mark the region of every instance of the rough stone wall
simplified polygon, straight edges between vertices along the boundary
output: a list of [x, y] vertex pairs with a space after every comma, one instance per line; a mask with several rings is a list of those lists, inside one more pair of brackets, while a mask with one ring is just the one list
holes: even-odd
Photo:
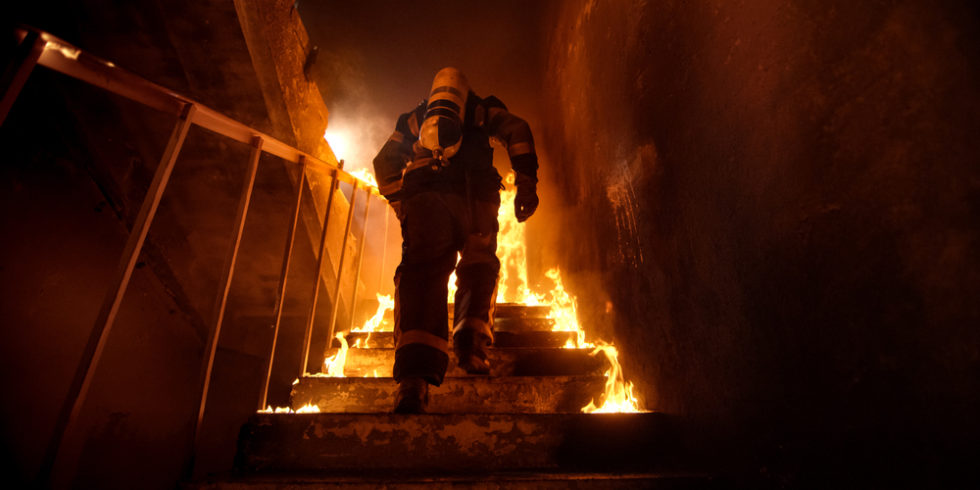
[[308, 62], [315, 63], [316, 57], [309, 59], [313, 45], [299, 17], [295, 2], [287, 0], [235, 0], [235, 6], [258, 80], [261, 86], [270, 114], [280, 118], [284, 108], [297, 147], [325, 161], [335, 161], [333, 154], [323, 138], [324, 130], [327, 126], [328, 110], [312, 77], [303, 72]]
[[[964, 2], [885, 1], [881, 2], [646, 1], [560, 3], [550, 42], [546, 149], [551, 164], [543, 166], [546, 200], [563, 207], [564, 218], [548, 240], [564, 261], [574, 291], [603, 290], [609, 305], [586, 296], [581, 309], [592, 324], [611, 322], [627, 369], [650, 407], [689, 417], [712, 442], [737, 440], [740, 451], [718, 451], [742, 470], [792, 483], [812, 482], [819, 475], [847, 475], [857, 470], [896, 480], [962, 464], [978, 436], [978, 331], [980, 171], [975, 150], [980, 118], [977, 14]], [[917, 472], [887, 474], [912, 461]]]

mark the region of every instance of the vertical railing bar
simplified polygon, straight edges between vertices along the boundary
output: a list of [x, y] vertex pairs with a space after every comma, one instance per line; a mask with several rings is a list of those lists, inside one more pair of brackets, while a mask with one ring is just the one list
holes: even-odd
[[340, 289], [343, 270], [346, 254], [346, 249], [352, 224], [358, 186], [360, 180], [354, 179], [352, 190], [349, 210], [344, 231], [335, 283], [334, 296], [332, 303], [332, 308], [326, 347], [329, 348], [332, 342], [335, 333], [336, 321], [341, 294]]
[[18, 46], [10, 63], [6, 68], [0, 80], [0, 91], [2, 91], [2, 99], [0, 99], [0, 125], [2, 125], [37, 62], [47, 43], [34, 31], [29, 31]]
[[206, 359], [203, 365], [200, 380], [201, 394], [197, 416], [194, 428], [194, 444], [191, 450], [189, 469], [189, 476], [193, 474], [196, 455], [199, 448], [203, 422], [209, 391], [214, 362], [224, 317], [227, 300], [233, 279], [235, 267], [253, 190], [260, 158], [262, 153], [263, 139], [258, 136], [254, 136], [251, 143], [252, 147], [245, 180], [237, 209], [232, 240], [227, 257], [220, 290], [215, 303], [215, 317], [206, 346]]
[[38, 481], [42, 487], [47, 487], [61, 457], [63, 443], [72, 431], [85, 400], [102, 353], [150, 227], [189, 129], [193, 122], [195, 110], [194, 104], [187, 104], [182, 111], [170, 137], [133, 225], [116, 271], [113, 281], [110, 285], [83, 353], [63, 406], [55, 423], [52, 438], [46, 450], [45, 457], [40, 468]]
[[359, 240], [358, 249], [358, 256], [353, 285], [353, 291], [351, 295], [350, 319], [349, 323], [348, 332], [354, 328], [355, 316], [354, 314], [356, 306], [357, 296], [357, 287], [363, 262], [363, 255], [365, 247], [365, 243], [371, 198], [371, 193], [370, 188], [365, 188], [366, 197], [364, 214], [362, 220], [362, 228]]
[[[313, 277], [313, 289], [312, 300], [307, 319], [304, 339], [303, 350], [300, 358], [301, 364], [298, 377], [302, 377], [305, 375], [309, 360], [309, 355], [310, 345], [312, 341], [312, 331], [319, 294], [320, 282], [320, 276], [322, 272], [322, 266], [326, 251], [326, 244], [330, 212], [335, 195], [339, 187], [340, 178], [338, 170], [334, 170], [331, 174], [333, 178], [330, 188], [325, 211], [324, 216], [319, 249], [317, 256], [317, 261]], [[340, 166], [342, 169], [343, 163], [341, 159]]]
[[259, 410], [265, 409], [268, 400], [268, 390], [272, 372], [283, 308], [288, 274], [291, 262], [291, 254], [295, 239], [295, 233], [300, 213], [303, 191], [306, 184], [306, 166], [305, 157], [299, 157], [300, 178], [293, 211], [293, 217], [288, 229], [284, 255], [282, 266], [274, 315], [275, 319], [266, 375], [262, 390], [259, 399]]
[[[386, 204], [385, 207], [382, 228], [383, 226], [383, 239], [381, 251], [381, 256], [378, 285], [378, 293], [383, 293], [383, 288], [385, 275], [384, 271], [388, 250], [389, 215], [392, 206]], [[378, 199], [382, 199], [380, 196]]]

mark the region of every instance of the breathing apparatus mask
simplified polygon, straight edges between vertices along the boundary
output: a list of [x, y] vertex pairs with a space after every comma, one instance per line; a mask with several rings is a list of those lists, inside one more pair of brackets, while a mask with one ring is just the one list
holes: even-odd
[[442, 167], [448, 166], [450, 158], [458, 152], [462, 142], [463, 126], [467, 96], [470, 90], [468, 82], [464, 75], [456, 68], [448, 67], [442, 69], [436, 74], [430, 91], [424, 119], [419, 130], [419, 144], [432, 152], [434, 163]]

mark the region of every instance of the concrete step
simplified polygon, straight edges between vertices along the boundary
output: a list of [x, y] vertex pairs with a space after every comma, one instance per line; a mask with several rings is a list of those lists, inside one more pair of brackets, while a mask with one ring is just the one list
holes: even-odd
[[[608, 363], [602, 351], [592, 356], [590, 349], [538, 348], [491, 348], [490, 353], [491, 376], [513, 376], [602, 375], [608, 368]], [[345, 367], [345, 375], [351, 377], [367, 377], [390, 376], [394, 360], [394, 348], [353, 348], [348, 350]], [[450, 352], [450, 366], [446, 376], [455, 377], [469, 376], [466, 372], [459, 368], [455, 355]], [[334, 356], [339, 349], [334, 347], [327, 352], [326, 357]]]
[[675, 473], [596, 473], [540, 472], [525, 471], [467, 474], [428, 474], [402, 473], [347, 475], [342, 474], [332, 475], [303, 474], [273, 475], [258, 474], [185, 484], [181, 487], [188, 490], [278, 490], [316, 488], [359, 490], [377, 489], [422, 490], [462, 489], [473, 490], [517, 489], [630, 489], [679, 490], [713, 488], [725, 488], [717, 481], [704, 475]]
[[236, 468], [243, 473], [270, 472], [322, 472], [339, 471], [361, 475], [383, 471], [439, 472], [549, 470], [588, 471], [652, 471], [669, 469], [674, 463], [667, 459], [677, 446], [671, 433], [670, 418], [658, 413], [623, 414], [433, 414], [411, 415], [383, 414], [255, 414], [240, 433]]
[[[605, 376], [528, 376], [498, 377], [476, 376], [447, 378], [440, 387], [430, 387], [428, 411], [434, 413], [511, 413], [515, 412], [542, 413], [550, 412], [576, 413], [604, 391]], [[292, 387], [291, 404], [295, 410], [309, 403], [318, 406], [322, 412], [341, 413], [383, 413], [391, 411], [397, 385], [391, 377], [377, 378], [303, 377]]]
[[[576, 332], [565, 331], [531, 330], [529, 331], [495, 331], [495, 337], [494, 346], [500, 348], [561, 348], [570, 340], [575, 343], [577, 336]], [[394, 347], [393, 332], [349, 332], [346, 336], [347, 341], [350, 346], [355, 346], [375, 348], [390, 348]], [[339, 347], [339, 340], [333, 339], [332, 347]]]

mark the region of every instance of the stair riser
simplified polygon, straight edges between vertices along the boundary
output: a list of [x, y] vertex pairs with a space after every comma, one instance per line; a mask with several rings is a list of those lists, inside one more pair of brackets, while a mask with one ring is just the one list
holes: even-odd
[[[570, 349], [490, 349], [491, 376], [556, 376], [601, 375], [609, 368], [603, 352], [592, 356], [588, 350]], [[394, 349], [363, 349], [356, 348], [348, 350], [345, 366], [345, 375], [349, 377], [390, 377], [394, 359]], [[455, 355], [451, 353], [447, 376], [454, 377], [467, 376], [466, 372], [459, 368]], [[333, 348], [325, 354], [329, 357], [337, 353], [338, 348]]]
[[459, 414], [408, 416], [389, 414], [368, 415], [312, 414], [275, 415], [256, 414], [242, 430], [237, 467], [244, 472], [396, 470], [443, 471], [549, 470], [570, 468], [580, 471], [654, 467], [661, 456], [665, 441], [663, 420], [655, 414], [542, 414]]
[[[604, 391], [605, 378], [597, 376], [580, 377], [550, 376], [546, 377], [512, 377], [503, 379], [483, 377], [449, 378], [439, 387], [430, 387], [428, 411], [434, 413], [507, 413], [516, 412], [539, 413], [553, 412], [564, 413], [576, 413]], [[341, 413], [383, 413], [391, 411], [397, 384], [390, 378], [304, 378], [292, 388], [291, 403], [294, 409], [309, 404], [317, 405], [322, 412]]]

